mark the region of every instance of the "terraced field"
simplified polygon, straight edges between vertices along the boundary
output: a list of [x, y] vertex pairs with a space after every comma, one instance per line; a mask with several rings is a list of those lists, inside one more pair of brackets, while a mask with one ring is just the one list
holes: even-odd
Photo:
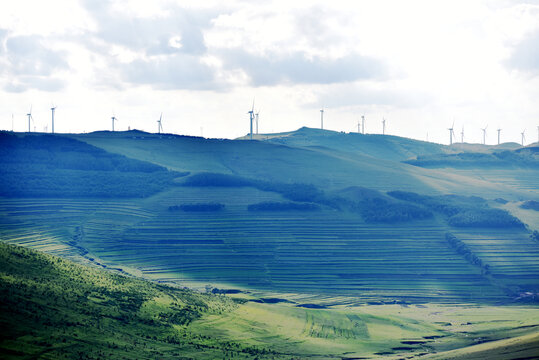
[[[537, 192], [537, 178], [539, 175], [539, 171], [536, 169], [490, 169], [481, 169], [481, 171], [473, 170], [451, 169], [451, 172], [467, 177], [474, 178], [484, 181], [485, 180], [491, 183], [502, 185], [508, 188], [522, 191], [521, 196], [527, 196], [532, 199], [537, 199], [539, 195]], [[507, 194], [510, 196], [513, 194]]]
[[[74, 256], [81, 256], [109, 267], [124, 269], [153, 279], [201, 288], [208, 284], [217, 288], [238, 289], [288, 295], [300, 302], [306, 299], [323, 303], [338, 297], [341, 302], [391, 301], [400, 300], [419, 302], [438, 301], [453, 303], [475, 300], [494, 302], [507, 298], [504, 292], [448, 245], [445, 239], [446, 227], [435, 220], [399, 225], [364, 224], [357, 215], [326, 209], [315, 212], [288, 211], [247, 212], [247, 204], [265, 201], [283, 201], [280, 195], [249, 188], [191, 188], [179, 187], [145, 200], [103, 201], [57, 200], [1, 200], [0, 209], [2, 216], [1, 236], [8, 242], [34, 247], [53, 253]], [[496, 277], [509, 277], [526, 285], [533, 284], [537, 276], [539, 253], [530, 256], [528, 266], [521, 267], [522, 257], [506, 260], [487, 259]], [[225, 209], [217, 212], [196, 212], [168, 211], [170, 205], [211, 201], [225, 204]], [[508, 254], [513, 243], [509, 241], [501, 251]], [[531, 243], [520, 254], [534, 250]], [[492, 252], [499, 248], [487, 248]]]
[[82, 247], [80, 242], [85, 235], [84, 225], [91, 227], [92, 224], [97, 224], [97, 228], [92, 228], [92, 236], [99, 237], [105, 236], [114, 237], [116, 233], [123, 231], [125, 227], [152, 216], [150, 212], [143, 210], [132, 201], [126, 200], [118, 200], [52, 199], [0, 199], [0, 238], [5, 242], [29, 247], [52, 254], [69, 258], [74, 258], [79, 261], [89, 258], [87, 250]]
[[522, 292], [539, 289], [539, 244], [531, 239], [527, 233], [523, 231], [519, 234], [505, 229], [498, 229], [494, 231], [486, 229], [467, 229], [465, 230], [455, 230], [451, 232], [465, 243], [484, 263], [489, 264], [491, 273], [496, 280], [509, 287], [516, 292]]

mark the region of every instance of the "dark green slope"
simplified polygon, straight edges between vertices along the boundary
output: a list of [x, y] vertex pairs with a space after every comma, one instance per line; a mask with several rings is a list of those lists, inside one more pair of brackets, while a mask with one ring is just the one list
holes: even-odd
[[80, 141], [66, 137], [43, 134], [16, 134], [0, 131], [0, 196], [9, 197], [64, 197], [89, 198], [146, 197], [154, 194], [171, 185], [174, 178], [187, 174], [169, 171], [165, 168], [148, 162], [128, 158], [122, 155], [110, 153], [104, 150]]
[[189, 324], [204, 315], [228, 313], [237, 306], [230, 299], [162, 286], [148, 282], [78, 265], [62, 259], [0, 242], [0, 359], [62, 359], [135, 359], [222, 358], [226, 355], [243, 358], [268, 355], [265, 351], [228, 341], [201, 335], [190, 331]]
[[479, 152], [463, 152], [455, 154], [432, 154], [419, 156], [415, 159], [404, 161], [407, 163], [417, 166], [428, 168], [441, 168], [448, 167], [452, 168], [477, 169], [517, 169], [521, 168], [539, 170], [539, 147], [526, 147], [515, 150], [502, 150], [489, 153]]

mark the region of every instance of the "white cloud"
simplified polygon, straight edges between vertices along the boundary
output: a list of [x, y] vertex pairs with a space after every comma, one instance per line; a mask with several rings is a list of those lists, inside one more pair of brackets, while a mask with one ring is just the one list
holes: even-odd
[[[431, 140], [447, 142], [445, 129], [454, 116], [457, 128], [464, 124], [470, 141], [480, 141], [479, 129], [487, 122], [507, 127], [506, 136], [518, 137], [522, 128], [534, 128], [539, 117], [536, 101], [539, 95], [538, 59], [539, 3], [532, 1], [454, 1], [448, 2], [383, 0], [366, 2], [332, 1], [229, 1], [195, 1], [89, 0], [85, 1], [55, 0], [44, 2], [22, 0], [0, 3], [0, 127], [11, 128], [11, 112], [25, 114], [29, 103], [45, 107], [43, 117], [36, 109], [36, 119], [47, 119], [46, 110], [52, 97], [63, 106], [58, 109], [58, 127], [76, 131], [108, 128], [112, 108], [122, 120], [118, 127], [131, 125], [155, 132], [155, 113], [165, 112], [166, 130], [197, 135], [203, 125], [205, 135], [223, 137], [243, 136], [247, 130], [244, 111], [255, 95], [263, 110], [262, 131], [282, 131], [305, 125], [318, 127], [320, 106], [327, 106], [328, 127], [340, 130], [352, 129], [360, 113], [366, 112], [375, 125], [385, 115], [394, 133], [424, 139], [427, 130]], [[62, 124], [63, 115], [71, 121]]]

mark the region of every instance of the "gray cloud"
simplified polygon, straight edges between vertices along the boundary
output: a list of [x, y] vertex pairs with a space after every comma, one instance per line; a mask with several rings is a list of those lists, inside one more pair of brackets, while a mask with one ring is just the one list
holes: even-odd
[[363, 79], [377, 79], [385, 77], [385, 68], [383, 64], [375, 59], [354, 54], [349, 55], [339, 59], [331, 60], [317, 58], [307, 59], [302, 53], [296, 53], [290, 56], [273, 58], [269, 56], [256, 56], [239, 49], [223, 50], [221, 54], [226, 68], [233, 70], [242, 70], [252, 79], [252, 85], [259, 86], [287, 83], [325, 84], [351, 82]]
[[138, 60], [126, 65], [122, 65], [121, 70], [122, 78], [130, 83], [149, 84], [161, 89], [182, 89], [205, 90], [215, 89], [217, 85], [215, 82], [213, 69], [200, 62], [199, 58], [193, 55], [179, 54], [175, 54], [162, 58], [158, 58], [151, 61], [146, 61]]
[[3, 62], [5, 65], [1, 72], [2, 76], [8, 79], [3, 86], [5, 90], [11, 92], [19, 92], [24, 91], [29, 88], [35, 88], [46, 91], [55, 91], [61, 89], [64, 85], [62, 81], [55, 77], [57, 71], [69, 69], [69, 65], [65, 59], [65, 53], [49, 49], [42, 43], [43, 39], [39, 36], [21, 36], [7, 37], [3, 54]]
[[[95, 52], [105, 54], [112, 52], [112, 45], [121, 45], [140, 55], [140, 58], [128, 63], [120, 63], [116, 57], [107, 57], [108, 65], [107, 74], [102, 74], [98, 80], [108, 86], [119, 88], [126, 84], [118, 83], [118, 79], [130, 84], [147, 84], [160, 89], [192, 89], [199, 90], [214, 89], [219, 87], [215, 80], [215, 73], [213, 69], [202, 62], [202, 57], [208, 53], [204, 41], [203, 30], [211, 25], [211, 20], [218, 11], [214, 10], [209, 11], [184, 9], [176, 6], [167, 8], [167, 15], [145, 18], [131, 18], [113, 11], [107, 1], [92, 1], [85, 1], [86, 8], [92, 15], [98, 25], [97, 31], [89, 34], [89, 39], [86, 45]], [[179, 39], [180, 47], [172, 46], [170, 42], [172, 38]]]
[[[211, 20], [218, 11], [195, 11], [175, 6], [167, 9], [167, 16], [147, 18], [132, 18], [113, 12], [108, 1], [93, 1], [85, 1], [87, 10], [92, 14], [98, 25], [98, 30], [94, 35], [110, 44], [122, 45], [134, 51], [143, 52], [148, 55], [155, 55], [181, 53], [194, 54], [202, 54], [206, 52], [206, 47], [204, 43], [203, 30], [211, 25]], [[169, 41], [172, 37], [181, 37], [181, 48], [170, 46]]]
[[510, 68], [531, 74], [534, 76], [539, 75], [539, 29], [529, 34], [516, 45], [511, 56], [505, 64]]

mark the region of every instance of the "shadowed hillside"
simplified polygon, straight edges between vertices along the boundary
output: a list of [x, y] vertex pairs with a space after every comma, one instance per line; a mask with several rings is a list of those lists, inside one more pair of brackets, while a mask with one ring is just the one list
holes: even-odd
[[144, 197], [154, 194], [171, 185], [174, 178], [186, 175], [185, 173], [172, 172], [163, 167], [150, 163], [107, 152], [101, 149], [71, 138], [49, 135], [18, 135], [2, 132], [0, 136], [0, 196], [13, 197], [78, 197], [89, 198]]

